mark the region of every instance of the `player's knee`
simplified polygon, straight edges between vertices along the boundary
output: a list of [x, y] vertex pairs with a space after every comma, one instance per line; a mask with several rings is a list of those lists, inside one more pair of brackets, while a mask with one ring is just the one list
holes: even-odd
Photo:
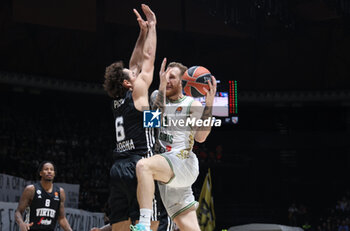
[[147, 160], [146, 159], [142, 159], [138, 161], [136, 165], [136, 172], [139, 173], [143, 173], [147, 171], [150, 171], [150, 168]]

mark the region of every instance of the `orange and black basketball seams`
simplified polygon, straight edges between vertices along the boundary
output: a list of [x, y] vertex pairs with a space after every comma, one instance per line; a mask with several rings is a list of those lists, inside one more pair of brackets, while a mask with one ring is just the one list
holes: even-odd
[[184, 74], [182, 78], [182, 83], [185, 94], [189, 96], [196, 97], [202, 97], [206, 95], [206, 91], [204, 89], [210, 90], [209, 89], [208, 81], [211, 81], [211, 76], [212, 76], [209, 70], [204, 67], [200, 66], [193, 66], [188, 69]]

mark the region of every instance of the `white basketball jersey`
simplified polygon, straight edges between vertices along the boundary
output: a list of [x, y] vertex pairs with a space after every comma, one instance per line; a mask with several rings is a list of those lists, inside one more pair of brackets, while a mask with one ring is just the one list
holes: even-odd
[[191, 151], [194, 143], [194, 129], [190, 126], [186, 126], [186, 122], [189, 117], [190, 119], [190, 107], [194, 100], [192, 97], [187, 96], [183, 96], [182, 98], [176, 101], [166, 101], [165, 111], [162, 114], [163, 119], [161, 128], [159, 129], [158, 136], [158, 143], [156, 148], [156, 152], [161, 153], [167, 152], [175, 150], [186, 150]]

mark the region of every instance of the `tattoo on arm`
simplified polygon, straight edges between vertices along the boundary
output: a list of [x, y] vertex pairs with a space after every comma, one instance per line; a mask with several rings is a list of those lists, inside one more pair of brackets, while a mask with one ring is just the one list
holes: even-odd
[[30, 185], [32, 186], [27, 186], [24, 190], [21, 197], [17, 208], [15, 212], [15, 219], [18, 225], [19, 225], [24, 222], [22, 217], [25, 210], [27, 206], [29, 206], [31, 202], [34, 195], [34, 186]]
[[153, 104], [152, 109], [154, 110], [158, 108], [162, 111], [163, 111], [165, 106], [165, 101], [164, 92], [163, 90], [159, 90], [156, 98]]
[[205, 106], [204, 110], [203, 111], [201, 119], [203, 120], [207, 119], [212, 116], [212, 107], [210, 106]]
[[[205, 107], [202, 113], [201, 120], [205, 120], [211, 117], [212, 117], [212, 107], [210, 106], [205, 106]], [[212, 127], [210, 125], [208, 126], [201, 125], [203, 126], [198, 127], [197, 131], [204, 131], [208, 132], [209, 135], [210, 132]]]

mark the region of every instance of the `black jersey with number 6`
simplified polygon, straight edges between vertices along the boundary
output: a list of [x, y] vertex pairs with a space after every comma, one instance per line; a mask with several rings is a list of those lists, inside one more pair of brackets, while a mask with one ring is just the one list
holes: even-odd
[[51, 193], [46, 192], [42, 187], [40, 183], [34, 184], [35, 190], [35, 194], [30, 206], [29, 207], [30, 211], [29, 212], [29, 223], [33, 222], [33, 227], [32, 225], [31, 230], [54, 230], [57, 220], [59, 214], [60, 202], [61, 198], [60, 197], [60, 188], [54, 184], [53, 189]]
[[154, 142], [153, 129], [145, 128], [143, 126], [143, 112], [139, 111], [135, 108], [134, 103], [132, 96], [132, 91], [127, 91], [125, 98], [118, 99], [113, 101], [113, 112], [115, 121], [116, 133], [116, 147], [113, 153], [118, 157], [124, 157], [134, 155], [138, 155], [147, 157], [152, 155], [152, 150]]

